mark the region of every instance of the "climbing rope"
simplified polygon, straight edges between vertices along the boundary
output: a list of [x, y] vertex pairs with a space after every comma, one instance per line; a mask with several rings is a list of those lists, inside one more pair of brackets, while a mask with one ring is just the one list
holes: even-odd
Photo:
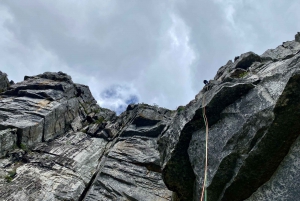
[[[205, 98], [205, 94], [203, 94], [202, 103], [202, 113], [204, 121], [206, 128], [206, 141], [205, 145], [206, 149], [205, 158], [205, 165], [204, 178], [202, 190], [201, 197], [201, 199], [199, 200], [203, 201], [203, 196], [205, 200], [206, 201], [207, 201], [207, 193], [206, 189], [207, 175], [208, 159], [208, 120], [207, 120], [204, 102]], [[207, 91], [208, 89], [208, 85], [206, 85]]]

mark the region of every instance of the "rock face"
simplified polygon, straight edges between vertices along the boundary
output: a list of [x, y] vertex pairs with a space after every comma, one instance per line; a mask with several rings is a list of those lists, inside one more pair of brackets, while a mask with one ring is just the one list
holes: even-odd
[[57, 73], [46, 73], [31, 77], [25, 76], [24, 81], [13, 85], [1, 94], [0, 105], [0, 158], [0, 200], [150, 200], [170, 200], [172, 193], [165, 185], [161, 177], [160, 158], [156, 142], [158, 137], [171, 119], [174, 113], [169, 110], [144, 104], [128, 106], [128, 110], [118, 117], [112, 111], [98, 107], [87, 86], [73, 83], [71, 77], [61, 72]]
[[6, 91], [10, 84], [8, 78], [7, 79], [7, 74], [0, 71], [0, 93]]
[[11, 128], [17, 128], [17, 143], [19, 146], [23, 144], [29, 147], [39, 142], [49, 141], [57, 136], [64, 134], [71, 127], [71, 123], [78, 117], [84, 118], [84, 110], [98, 110], [96, 102], [92, 97], [87, 87], [87, 86], [73, 84], [72, 80], [68, 75], [61, 73], [46, 73], [33, 77], [25, 77], [24, 81], [11, 86], [8, 90], [3, 93], [0, 102], [0, 129]]
[[295, 36], [295, 41], [300, 43], [300, 32], [298, 32]]
[[298, 33], [295, 37], [295, 41], [289, 41], [260, 55], [250, 52], [241, 55], [220, 68], [215, 77], [196, 96], [187, 106], [181, 106], [175, 111], [145, 104], [129, 105], [126, 111], [117, 117], [114, 112], [98, 106], [88, 87], [73, 82], [70, 76], [62, 72], [54, 73], [47, 72], [36, 76], [25, 76], [24, 81], [9, 85], [6, 74], [0, 73], [0, 85], [1, 89], [0, 100], [0, 200], [43, 200], [129, 201], [164, 201], [168, 200], [183, 201], [200, 200], [204, 178], [205, 144], [205, 126], [202, 112], [204, 108], [209, 125], [207, 195], [207, 201], [299, 200], [300, 162], [300, 42]]
[[[184, 110], [176, 115], [168, 130], [162, 136], [159, 141], [163, 164], [163, 177], [167, 186], [176, 193], [176, 200], [199, 200], [203, 183], [204, 173], [205, 147], [205, 130], [202, 109], [205, 105], [209, 126], [208, 164], [207, 200], [213, 201], [222, 200], [226, 201], [253, 200], [297, 200], [299, 195], [296, 189], [300, 188], [299, 181], [299, 157], [295, 157], [295, 152], [298, 147], [296, 141], [300, 133], [299, 115], [300, 107], [300, 43], [296, 41], [289, 41], [273, 50], [269, 50], [259, 57], [251, 53], [243, 54], [233, 62], [229, 62], [219, 70], [214, 80], [204, 89], [186, 106]], [[294, 178], [288, 176], [288, 171], [293, 171]]]
[[130, 105], [127, 109], [119, 118], [124, 119], [124, 126], [117, 135], [119, 136], [112, 145], [109, 152], [101, 160], [101, 167], [84, 200], [90, 201], [103, 200], [138, 200], [151, 201], [155, 200], [160, 201], [171, 200], [172, 193], [165, 185], [162, 180], [161, 175], [160, 157], [157, 147], [157, 138], [169, 122], [173, 114], [171, 111], [161, 108], [144, 105]]
[[81, 195], [98, 167], [98, 160], [104, 153], [107, 141], [101, 138], [93, 138], [87, 134], [79, 131], [90, 123], [86, 120], [95, 121], [100, 118], [104, 121], [108, 122], [115, 117], [114, 113], [101, 108], [96, 103], [87, 86], [72, 83], [71, 77], [63, 73], [46, 73], [31, 77], [25, 76], [24, 81], [11, 86], [8, 90], [2, 93], [0, 101], [0, 121], [1, 157], [6, 157], [0, 160], [0, 166], [2, 175], [0, 183], [0, 200], [77, 200]]
[[0, 157], [2, 157], [6, 156], [7, 153], [16, 146], [16, 140], [17, 138], [16, 129], [5, 129], [0, 131]]

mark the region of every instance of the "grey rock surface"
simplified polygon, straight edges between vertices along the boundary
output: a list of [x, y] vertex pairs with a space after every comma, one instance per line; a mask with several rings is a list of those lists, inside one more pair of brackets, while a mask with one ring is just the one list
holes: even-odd
[[[104, 153], [107, 142], [105, 140], [97, 138], [90, 138], [87, 134], [79, 132], [75, 133], [72, 132], [64, 136], [60, 137], [49, 143], [42, 143], [38, 144], [29, 152], [23, 154], [18, 161], [14, 161], [12, 156], [8, 159], [11, 161], [7, 164], [1, 167], [2, 172], [6, 172], [5, 181], [0, 182], [0, 200], [74, 200], [78, 200], [98, 167], [98, 160], [102, 155]], [[7, 159], [0, 159], [0, 164], [4, 164]], [[15, 175], [11, 175], [11, 172], [15, 172]]]
[[8, 78], [7, 79], [7, 74], [0, 71], [0, 93], [4, 92], [5, 91], [6, 91], [10, 84]]
[[127, 122], [118, 122], [117, 124], [124, 125], [118, 134], [118, 136], [112, 144], [106, 156], [102, 158], [101, 167], [97, 175], [85, 197], [84, 200], [88, 201], [105, 200], [136, 200], [151, 201], [155, 200], [160, 201], [171, 200], [172, 191], [168, 190], [163, 181], [161, 175], [160, 157], [157, 147], [157, 138], [166, 125], [171, 119], [172, 115], [171, 111], [161, 108], [141, 104], [139, 105], [132, 105], [119, 117]]
[[12, 150], [16, 146], [17, 138], [16, 129], [7, 129], [3, 130], [0, 130], [0, 158], [5, 157], [8, 152], [8, 151]]
[[246, 53], [245, 53], [239, 56], [239, 58], [233, 63], [235, 64], [234, 68], [247, 69], [255, 62], [260, 62], [261, 60], [260, 56], [252, 52], [248, 52]]
[[88, 87], [83, 85], [73, 83], [71, 77], [61, 72], [55, 73], [47, 72], [43, 74], [35, 76], [25, 76], [24, 81], [13, 85], [6, 91], [1, 94], [0, 103], [0, 152], [2, 159], [0, 159], [0, 200], [78, 200], [88, 185], [91, 179], [96, 172], [99, 164], [99, 160], [105, 152], [108, 141], [102, 138], [98, 138], [92, 137], [80, 131], [85, 126], [89, 125], [88, 119], [95, 121], [100, 118], [104, 121], [114, 121], [115, 117], [115, 113], [99, 107], [93, 97]]
[[[158, 142], [162, 159], [164, 183], [174, 192], [175, 200], [199, 200], [203, 183], [205, 155], [205, 128], [202, 113], [203, 106], [205, 106], [209, 125], [209, 145], [207, 193], [209, 201], [225, 200], [232, 201], [245, 200], [258, 189], [257, 194], [248, 200], [273, 200], [268, 198], [270, 191], [280, 200], [280, 184], [277, 188], [278, 192], [261, 187], [265, 183], [275, 174], [274, 179], [287, 187], [283, 190], [292, 194], [284, 197], [294, 198], [298, 195], [295, 191], [296, 187], [300, 187], [297, 182], [292, 185], [288, 184], [291, 180], [283, 180], [289, 175], [276, 174], [280, 169], [279, 165], [289, 166], [288, 164], [284, 165], [284, 160], [291, 146], [299, 135], [300, 126], [299, 122], [300, 100], [299, 92], [300, 88], [300, 62], [299, 43], [295, 41], [288, 41], [282, 45], [286, 50], [282, 52], [282, 46], [267, 52], [272, 59], [262, 59], [267, 56], [264, 54], [260, 57], [251, 53], [244, 54], [237, 58], [234, 63], [230, 62], [220, 68], [214, 80], [209, 83], [183, 110], [177, 113], [169, 127], [162, 135]], [[238, 65], [241, 60], [248, 57], [252, 58], [246, 61], [247, 70], [235, 71], [236, 67], [246, 69]], [[294, 164], [290, 168], [298, 174]], [[272, 189], [275, 184], [271, 185], [267, 186]], [[295, 164], [299, 164], [295, 158]]]
[[295, 36], [295, 41], [300, 43], [300, 32], [298, 32]]
[[85, 123], [81, 124], [80, 120], [84, 120], [87, 116], [93, 112], [93, 116], [101, 110], [99, 106], [96, 103], [87, 86], [72, 83], [70, 76], [60, 72], [58, 73], [46, 73], [32, 77], [26, 76], [24, 81], [13, 85], [6, 91], [2, 95], [0, 99], [0, 129], [11, 128], [16, 128], [18, 136], [17, 142], [19, 146], [23, 144], [27, 146], [32, 146], [39, 142], [48, 141], [67, 132], [71, 127], [77, 131]]
[[118, 117], [111, 111], [98, 106], [87, 86], [73, 83], [71, 77], [61, 72], [55, 73], [46, 73], [35, 76], [25, 76], [24, 81], [13, 85], [1, 95], [0, 108], [0, 200], [119, 200], [126, 200], [130, 199], [143, 200], [170, 200], [172, 192], [168, 190], [163, 181], [161, 175], [160, 159], [156, 141], [160, 134], [172, 117], [172, 112], [162, 108], [143, 104], [130, 106], [125, 112]]
[[[293, 114], [292, 110], [298, 110], [299, 104], [295, 103], [300, 100], [296, 95], [299, 88], [295, 88], [295, 83], [299, 82], [299, 72], [283, 67], [289, 65], [282, 65], [281, 69], [277, 69], [278, 74], [268, 75], [264, 80], [263, 75], [260, 76], [261, 82], [241, 99], [236, 101], [222, 110], [220, 118], [217, 122], [210, 120], [210, 143], [208, 148], [210, 152], [209, 162], [210, 166], [208, 176], [207, 189], [209, 200], [243, 200], [250, 196], [260, 185], [268, 180], [272, 175], [289, 149], [291, 144], [299, 134], [295, 133], [292, 128], [297, 131], [300, 127], [296, 122], [298, 122], [297, 114]], [[190, 160], [197, 178], [196, 189], [200, 189], [203, 181], [203, 171], [205, 131], [203, 128], [193, 133], [193, 137], [190, 143], [189, 152]], [[295, 93], [288, 95], [292, 96], [295, 102], [288, 106], [283, 106], [282, 103], [286, 97], [285, 93], [291, 93], [288, 85], [292, 85]], [[200, 199], [199, 193], [194, 200]], [[289, 112], [290, 118], [286, 117]], [[272, 68], [271, 64], [268, 68]]]
[[0, 85], [1, 89], [0, 100], [0, 200], [11, 201], [53, 200], [120, 201], [147, 201], [162, 200], [185, 201], [200, 200], [204, 176], [205, 150], [205, 127], [203, 113], [204, 108], [209, 123], [207, 201], [219, 201], [298, 200], [300, 183], [299, 155], [300, 145], [300, 41], [298, 32], [294, 41], [288, 41], [274, 49], [268, 50], [260, 56], [252, 52], [248, 52], [237, 57], [220, 68], [214, 78], [185, 106], [179, 106], [176, 111], [145, 104], [136, 104], [128, 105], [127, 110], [118, 116], [113, 112], [98, 105], [87, 86], [74, 83], [69, 75], [61, 72], [55, 73], [48, 72], [34, 76], [25, 76], [23, 81], [9, 86], [6, 74], [0, 72]]
[[[188, 104], [183, 111], [178, 112], [173, 120], [169, 125], [169, 129], [165, 131], [159, 140], [159, 149], [162, 155], [163, 175], [164, 180], [169, 189], [177, 193], [178, 198], [181, 200], [189, 200], [193, 199], [193, 188], [195, 180], [195, 175], [192, 168], [187, 150], [193, 133], [204, 126], [204, 122], [202, 118], [203, 91], [198, 94], [195, 99]], [[220, 85], [216, 85], [209, 91], [205, 98], [205, 102], [204, 103], [207, 109], [207, 115], [211, 123], [218, 121], [220, 113], [224, 108], [238, 99], [241, 95], [245, 94], [254, 87], [253, 83], [248, 81], [243, 83], [229, 83], [227, 82]]]
[[300, 151], [300, 138], [298, 137], [295, 143], [291, 147], [289, 152], [280, 165], [276, 171], [272, 176], [270, 180], [258, 188], [246, 201], [253, 201], [270, 200], [274, 201], [289, 200], [298, 200], [300, 196], [299, 188], [300, 184], [300, 159], [299, 155]]
[[263, 60], [271, 60], [275, 61], [287, 59], [292, 57], [300, 51], [300, 42], [294, 41], [288, 41], [279, 46], [275, 49], [270, 49], [264, 52], [261, 56]]

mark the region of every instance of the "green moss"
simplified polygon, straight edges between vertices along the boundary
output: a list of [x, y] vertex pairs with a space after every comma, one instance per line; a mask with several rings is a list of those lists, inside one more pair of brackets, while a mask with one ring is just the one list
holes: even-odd
[[28, 148], [26, 144], [21, 143], [20, 146], [21, 149], [26, 152], [31, 152], [29, 148]]
[[104, 122], [102, 121], [106, 120], [101, 116], [98, 120], [95, 121], [96, 124], [100, 124]]
[[239, 77], [240, 78], [246, 77], [245, 76], [249, 73], [247, 71], [243, 72], [237, 76]]
[[5, 178], [6, 182], [8, 182], [8, 183], [12, 181], [16, 174], [16, 169], [12, 169], [14, 170], [8, 172], [8, 174]]
[[102, 110], [98, 109], [94, 109], [96, 110], [92, 111], [96, 114], [100, 112]]
[[13, 178], [9, 177], [11, 176], [6, 176], [5, 178], [6, 182], [10, 183], [11, 182]]
[[184, 110], [185, 108], [185, 106], [180, 106], [177, 108], [177, 112], [180, 112]]

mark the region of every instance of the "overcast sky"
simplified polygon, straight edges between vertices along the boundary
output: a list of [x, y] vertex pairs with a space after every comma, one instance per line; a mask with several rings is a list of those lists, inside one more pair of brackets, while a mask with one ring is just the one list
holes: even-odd
[[25, 75], [34, 75], [49, 71], [62, 71], [72, 76], [74, 82], [84, 84], [89, 86], [95, 98], [101, 106], [120, 112], [126, 108], [128, 103], [139, 102], [154, 104], [174, 110], [178, 105], [186, 105], [202, 88], [204, 79], [213, 79], [218, 69], [236, 56], [249, 51], [261, 54], [268, 49], [274, 48], [286, 41], [294, 39], [294, 35], [300, 31], [300, 0], [263, 0], [259, 1], [249, 0], [121, 0], [91, 0], [87, 1], [67, 0], [33, 0], [29, 1], [11, 0], [0, 0], [0, 70], [8, 74], [8, 77], [16, 82], [22, 81]]

